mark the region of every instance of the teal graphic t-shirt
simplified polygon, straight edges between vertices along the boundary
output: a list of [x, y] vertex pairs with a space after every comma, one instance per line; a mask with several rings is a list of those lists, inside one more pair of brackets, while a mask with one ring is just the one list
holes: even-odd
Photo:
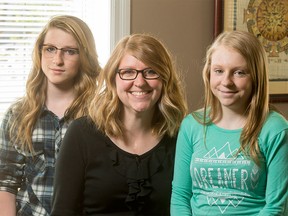
[[235, 130], [228, 130], [220, 128], [213, 124], [209, 125], [205, 129], [206, 138], [204, 140], [204, 127], [194, 119], [192, 115], [187, 116], [183, 121], [178, 135], [171, 205], [171, 215], [197, 215], [201, 216], [207, 215], [211, 216], [222, 215], [243, 215], [247, 216], [258, 215], [288, 215], [287, 208], [288, 192], [287, 194], [288, 176], [288, 142], [287, 138], [288, 128], [287, 121], [279, 114], [272, 112], [267, 120], [259, 136], [259, 145], [262, 155], [259, 155], [260, 166], [257, 166], [255, 162], [241, 152], [237, 154], [240, 147], [240, 136], [243, 129]]

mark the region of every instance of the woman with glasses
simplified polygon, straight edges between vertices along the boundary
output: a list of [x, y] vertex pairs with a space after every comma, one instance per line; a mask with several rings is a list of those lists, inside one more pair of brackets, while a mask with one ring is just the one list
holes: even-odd
[[36, 40], [33, 53], [33, 66], [26, 85], [26, 94], [9, 108], [3, 120], [0, 130], [0, 215], [23, 215], [48, 216], [51, 212], [51, 203], [53, 188], [53, 178], [55, 167], [55, 163], [63, 137], [72, 120], [87, 114], [89, 101], [96, 89], [96, 79], [100, 70], [94, 40], [92, 33], [86, 24], [78, 18], [66, 15], [53, 17], [44, 28]]
[[169, 215], [171, 190], [171, 182], [173, 174], [174, 155], [176, 138], [180, 123], [186, 114], [187, 107], [179, 75], [167, 50], [161, 42], [152, 36], [141, 34], [135, 34], [124, 38], [119, 42], [99, 77], [99, 87], [89, 109], [89, 118], [82, 118], [73, 122], [66, 133], [56, 167], [55, 186], [52, 215]]

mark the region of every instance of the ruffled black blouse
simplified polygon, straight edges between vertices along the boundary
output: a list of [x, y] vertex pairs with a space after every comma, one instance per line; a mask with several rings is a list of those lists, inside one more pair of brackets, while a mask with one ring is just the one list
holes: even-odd
[[73, 122], [69, 128], [63, 141], [57, 163], [54, 184], [53, 208], [52, 215], [124, 215], [170, 215], [170, 205], [176, 138], [171, 138], [165, 135], [156, 147], [141, 155], [135, 155], [122, 150], [117, 146], [108, 138], [94, 128], [84, 117]]

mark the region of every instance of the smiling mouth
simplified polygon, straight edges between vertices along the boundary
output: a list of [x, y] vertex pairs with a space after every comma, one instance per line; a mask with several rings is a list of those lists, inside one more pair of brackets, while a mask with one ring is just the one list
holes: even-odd
[[224, 91], [226, 90], [222, 91], [224, 90], [218, 90], [222, 93], [227, 94], [234, 94], [238, 92], [236, 91]]
[[138, 96], [145, 95], [149, 93], [148, 91], [142, 91], [140, 92], [131, 92], [132, 95]]
[[64, 72], [64, 70], [58, 69], [51, 69], [52, 71], [63, 72]]

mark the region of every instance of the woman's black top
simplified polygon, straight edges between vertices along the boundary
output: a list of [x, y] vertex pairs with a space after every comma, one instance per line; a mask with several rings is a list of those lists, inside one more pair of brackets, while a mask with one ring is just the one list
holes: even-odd
[[172, 184], [176, 138], [171, 138], [165, 135], [156, 147], [141, 155], [135, 155], [122, 150], [116, 145], [106, 136], [97, 130], [93, 124], [83, 117], [73, 122], [68, 129], [62, 144], [57, 162], [54, 183], [54, 190], [52, 215], [70, 216], [75, 215], [116, 215], [120, 216], [139, 215], [170, 215], [170, 203]]

